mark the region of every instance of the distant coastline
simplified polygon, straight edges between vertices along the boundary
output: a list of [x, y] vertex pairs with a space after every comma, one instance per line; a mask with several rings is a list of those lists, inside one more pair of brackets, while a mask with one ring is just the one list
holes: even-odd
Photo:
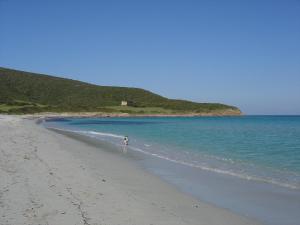
[[241, 111], [237, 107], [220, 103], [194, 102], [186, 100], [167, 98], [147, 90], [139, 88], [108, 86], [102, 86], [64, 78], [4, 68], [0, 68], [0, 113], [7, 114], [16, 114], [55, 113], [71, 114], [75, 116], [121, 117], [132, 116], [221, 116], [242, 115]]
[[101, 118], [112, 117], [208, 117], [221, 116], [219, 117], [226, 116], [243, 116], [243, 114], [242, 113], [234, 112], [228, 111], [230, 112], [218, 113], [198, 113], [176, 114], [140, 114], [118, 113], [113, 113], [91, 112], [68, 112], [60, 113], [48, 112], [40, 113], [28, 114], [21, 116], [24, 118], [41, 119], [62, 118], [88, 118], [97, 117]]

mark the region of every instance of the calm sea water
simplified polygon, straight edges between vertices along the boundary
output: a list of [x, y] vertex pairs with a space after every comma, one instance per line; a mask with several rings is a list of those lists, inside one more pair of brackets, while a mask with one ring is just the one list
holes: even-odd
[[123, 136], [128, 135], [130, 140], [130, 146], [137, 150], [180, 163], [199, 168], [242, 178], [249, 179], [259, 180], [276, 184], [292, 188], [300, 188], [300, 116], [244, 116], [242, 117], [211, 117], [189, 118], [130, 118], [68, 119], [52, 122], [67, 129], [82, 131], [88, 131], [91, 133], [85, 133], [119, 144], [122, 142]]
[[53, 120], [46, 122], [46, 126], [72, 131], [108, 142], [121, 148], [123, 136], [128, 135], [129, 139], [128, 151], [137, 152], [148, 156], [153, 159], [145, 163], [148, 168], [165, 179], [200, 198], [242, 214], [262, 221], [267, 224], [300, 224], [299, 210], [300, 206], [300, 116], [244, 116], [240, 117], [210, 117], [176, 118], [93, 118]]

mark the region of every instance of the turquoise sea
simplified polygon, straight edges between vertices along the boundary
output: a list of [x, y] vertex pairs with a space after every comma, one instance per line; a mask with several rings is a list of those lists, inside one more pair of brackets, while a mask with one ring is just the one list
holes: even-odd
[[[122, 139], [125, 135], [129, 135], [129, 145], [125, 151], [144, 155], [145, 159], [142, 163], [145, 168], [177, 186], [184, 191], [211, 203], [259, 220], [267, 224], [300, 224], [300, 219], [298, 215], [300, 210], [300, 116], [242, 116], [240, 117], [198, 117], [182, 118], [178, 117], [168, 118], [89, 118], [75, 119], [65, 118], [46, 121], [45, 126], [71, 131], [107, 142], [119, 148], [123, 148]], [[282, 204], [279, 208], [275, 206], [276, 202]], [[262, 193], [267, 193], [261, 198]], [[281, 209], [283, 203], [285, 209]]]

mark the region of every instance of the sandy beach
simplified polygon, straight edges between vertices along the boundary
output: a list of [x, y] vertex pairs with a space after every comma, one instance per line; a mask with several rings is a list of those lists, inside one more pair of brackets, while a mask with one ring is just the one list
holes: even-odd
[[111, 152], [54, 132], [37, 125], [34, 120], [24, 119], [19, 116], [6, 116], [0, 115], [0, 122], [0, 225], [19, 225], [23, 224], [42, 225], [115, 225], [119, 224], [126, 225], [190, 224], [197, 225], [248, 225], [257, 223], [232, 213], [231, 212], [197, 200], [179, 191], [174, 187], [140, 168], [127, 158]]

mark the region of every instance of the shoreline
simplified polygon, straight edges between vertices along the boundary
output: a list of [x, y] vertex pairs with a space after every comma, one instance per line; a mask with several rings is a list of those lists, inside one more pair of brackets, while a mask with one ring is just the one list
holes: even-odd
[[193, 113], [171, 114], [140, 114], [118, 113], [114, 113], [92, 112], [64, 112], [60, 113], [50, 112], [38, 113], [30, 114], [16, 115], [14, 116], [19, 116], [23, 118], [30, 119], [41, 119], [62, 118], [108, 118], [106, 117], [119, 118], [117, 117], [123, 118], [138, 117], [136, 118], [143, 117], [210, 117], [237, 116], [241, 116], [245, 115], [241, 113], [237, 113], [234, 111], [229, 110], [221, 113]]
[[[115, 140], [106, 140], [86, 133], [76, 129], [74, 131], [63, 126], [59, 127], [52, 126], [50, 120], [50, 127], [45, 122], [45, 126], [67, 136], [82, 140], [88, 143], [93, 143], [97, 146], [102, 146], [112, 152], [117, 152], [120, 157], [125, 157], [129, 156], [135, 160], [131, 163], [137, 164], [145, 171], [155, 175], [178, 189], [178, 190], [195, 198], [202, 202], [204, 201], [214, 206], [229, 210], [234, 213], [243, 217], [249, 218], [264, 224], [277, 225], [285, 224], [296, 225], [299, 217], [297, 211], [300, 206], [298, 201], [300, 196], [299, 189], [294, 189], [293, 187], [280, 184], [264, 180], [253, 179], [248, 176], [238, 177], [232, 174], [228, 175], [214, 169], [201, 168], [175, 160], [169, 158], [161, 157], [161, 155], [153, 154], [145, 149], [141, 149], [142, 145], [130, 145], [127, 150], [126, 153], [122, 152], [122, 146]], [[122, 136], [117, 135], [117, 138], [122, 138]], [[113, 132], [108, 135], [116, 135]]]
[[0, 220], [1, 224], [66, 224], [135, 224], [139, 225], [146, 224], [228, 224], [232, 225], [251, 224], [258, 224], [253, 221], [235, 214], [227, 210], [200, 201], [177, 190], [174, 186], [143, 170], [127, 159], [104, 149], [99, 148], [51, 131], [39, 126], [32, 121], [14, 116], [0, 116], [1, 136], [1, 176], [3, 180], [0, 185], [0, 196], [2, 209]]

